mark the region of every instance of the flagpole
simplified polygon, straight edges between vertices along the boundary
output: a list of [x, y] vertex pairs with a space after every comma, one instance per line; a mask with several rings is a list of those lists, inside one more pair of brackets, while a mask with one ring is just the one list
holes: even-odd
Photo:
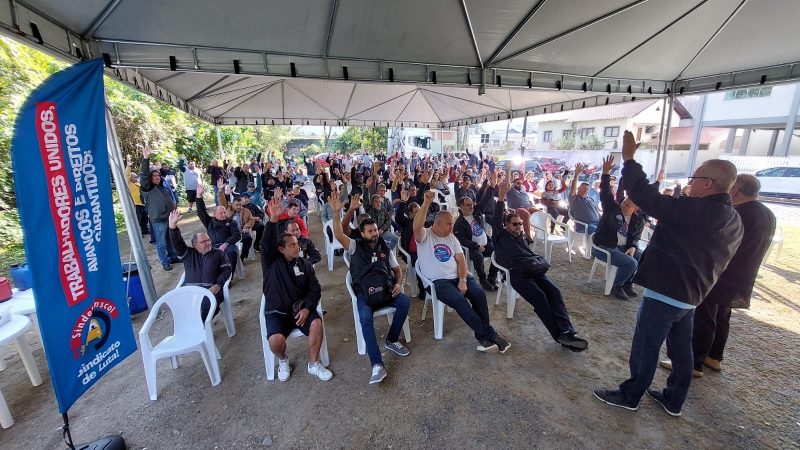
[[134, 205], [125, 175], [122, 155], [118, 138], [109, 107], [106, 102], [105, 114], [108, 150], [112, 172], [116, 185], [123, 211], [128, 235], [147, 304], [151, 308], [157, 299], [157, 295], [140, 231]]

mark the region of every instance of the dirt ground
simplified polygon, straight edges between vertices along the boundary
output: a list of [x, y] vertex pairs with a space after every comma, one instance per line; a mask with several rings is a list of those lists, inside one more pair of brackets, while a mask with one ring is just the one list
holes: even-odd
[[[220, 316], [215, 321], [216, 342], [221, 353], [222, 384], [212, 387], [198, 355], [183, 356], [176, 371], [163, 359], [158, 366], [158, 401], [148, 399], [140, 353], [135, 353], [87, 392], [69, 411], [75, 443], [110, 434], [121, 434], [131, 449], [308, 448], [800, 448], [800, 337], [800, 229], [784, 224], [786, 240], [779, 262], [771, 258], [761, 271], [752, 309], [734, 311], [723, 371], [694, 380], [681, 418], [672, 418], [645, 395], [637, 412], [608, 407], [592, 397], [592, 388], [613, 387], [628, 377], [628, 357], [639, 300], [623, 301], [602, 295], [602, 281], [586, 282], [591, 263], [574, 254], [570, 265], [563, 250], [555, 250], [550, 275], [561, 288], [575, 327], [590, 338], [590, 348], [585, 353], [572, 353], [552, 341], [530, 305], [519, 299], [513, 320], [505, 319], [505, 303], [494, 306], [494, 294], [489, 295], [492, 324], [513, 343], [507, 354], [481, 354], [467, 326], [454, 314], [446, 314], [444, 340], [434, 341], [432, 317], [421, 322], [422, 301], [414, 300], [410, 314], [412, 339], [408, 359], [384, 353], [389, 377], [380, 385], [368, 386], [369, 358], [357, 355], [351, 302], [344, 286], [345, 266], [340, 256], [332, 273], [318, 263], [333, 378], [329, 383], [312, 378], [306, 373], [307, 350], [305, 338], [291, 338], [288, 351], [295, 370], [288, 382], [266, 381], [257, 314], [262, 280], [259, 261], [247, 261], [245, 280], [235, 281], [232, 288], [237, 335], [228, 339]], [[61, 422], [38, 337], [28, 334], [45, 384], [33, 388], [13, 347], [1, 348], [8, 367], [0, 376], [0, 386], [16, 422], [11, 428], [0, 430], [0, 449], [61, 449]], [[183, 268], [164, 273], [155, 259], [155, 248], [147, 243], [157, 288], [163, 294], [174, 286]], [[166, 313], [154, 325], [154, 341], [171, 333], [171, 318]], [[312, 238], [322, 248], [320, 217], [310, 215]], [[186, 238], [200, 226], [195, 216], [183, 218], [181, 228]], [[668, 372], [658, 369], [653, 385], [663, 387]], [[384, 336], [388, 328], [385, 320], [376, 320], [377, 334]], [[133, 318], [137, 336], [147, 312]], [[129, 253], [125, 235], [120, 235], [123, 258]]]

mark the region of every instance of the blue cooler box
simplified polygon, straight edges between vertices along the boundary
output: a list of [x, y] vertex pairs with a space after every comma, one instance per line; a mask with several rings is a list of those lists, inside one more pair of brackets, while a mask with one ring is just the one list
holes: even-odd
[[123, 289], [125, 289], [128, 303], [131, 314], [136, 314], [147, 310], [148, 307], [141, 282], [138, 272], [137, 266], [135, 262], [122, 263], [123, 275]]

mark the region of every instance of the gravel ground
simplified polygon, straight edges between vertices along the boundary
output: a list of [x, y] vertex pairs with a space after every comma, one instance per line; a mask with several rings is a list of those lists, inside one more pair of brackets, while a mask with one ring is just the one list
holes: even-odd
[[[602, 281], [586, 282], [591, 262], [574, 255], [570, 265], [563, 250], [555, 250], [550, 275], [561, 289], [575, 327], [590, 338], [590, 349], [583, 353], [572, 353], [553, 342], [527, 302], [518, 300], [514, 320], [505, 319], [505, 303], [494, 306], [494, 294], [489, 297], [493, 325], [513, 343], [505, 355], [477, 353], [471, 332], [455, 314], [446, 314], [444, 340], [434, 341], [431, 315], [421, 322], [422, 302], [414, 299], [410, 315], [412, 340], [408, 359], [384, 353], [389, 377], [380, 385], [368, 386], [370, 369], [367, 357], [357, 355], [351, 303], [344, 287], [345, 265], [339, 256], [332, 273], [318, 263], [333, 378], [326, 384], [306, 374], [307, 348], [303, 338], [289, 340], [289, 355], [295, 370], [288, 383], [266, 381], [257, 314], [262, 281], [259, 261], [247, 261], [245, 280], [235, 281], [232, 289], [237, 335], [228, 339], [220, 316], [215, 321], [215, 334], [220, 353], [221, 385], [212, 387], [198, 355], [183, 356], [176, 371], [164, 360], [158, 365], [158, 401], [148, 399], [140, 353], [134, 354], [99, 382], [71, 408], [70, 417], [76, 443], [115, 433], [122, 435], [133, 449], [244, 448], [717, 448], [800, 448], [800, 382], [798, 376], [800, 338], [800, 273], [800, 228], [783, 227], [787, 238], [779, 263], [771, 259], [762, 270], [751, 311], [734, 311], [724, 370], [694, 381], [681, 418], [672, 418], [645, 396], [637, 413], [606, 406], [592, 397], [592, 388], [615, 386], [628, 376], [627, 364], [638, 301], [621, 301], [602, 295]], [[1, 349], [8, 367], [0, 377], [0, 385], [16, 422], [12, 428], [0, 431], [0, 449], [61, 448], [61, 422], [38, 337], [29, 334], [45, 384], [33, 388], [12, 346]], [[181, 273], [180, 266], [168, 274], [159, 268], [153, 247], [147, 244], [159, 293], [172, 289]], [[169, 313], [157, 321], [152, 335], [157, 339], [171, 332]], [[320, 219], [313, 213], [310, 220], [314, 241], [322, 247]], [[184, 237], [201, 227], [193, 214], [182, 221]], [[659, 369], [653, 384], [663, 386], [668, 373]], [[381, 338], [389, 328], [385, 321], [375, 320]], [[140, 313], [133, 319], [136, 333], [147, 316]], [[122, 255], [128, 255], [127, 242], [122, 242]]]

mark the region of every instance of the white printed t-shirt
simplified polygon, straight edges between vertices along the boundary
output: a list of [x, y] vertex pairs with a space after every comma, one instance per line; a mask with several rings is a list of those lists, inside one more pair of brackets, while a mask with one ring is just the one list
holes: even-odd
[[420, 268], [423, 275], [432, 281], [443, 279], [458, 279], [457, 264], [454, 256], [459, 253], [463, 253], [461, 246], [458, 240], [452, 233], [448, 236], [444, 238], [438, 237], [428, 228], [426, 228], [424, 240], [416, 242]]
[[483, 226], [475, 219], [473, 215], [465, 216], [465, 219], [470, 226], [472, 235], [472, 241], [476, 243], [480, 246], [486, 246], [488, 242], [488, 239]]

